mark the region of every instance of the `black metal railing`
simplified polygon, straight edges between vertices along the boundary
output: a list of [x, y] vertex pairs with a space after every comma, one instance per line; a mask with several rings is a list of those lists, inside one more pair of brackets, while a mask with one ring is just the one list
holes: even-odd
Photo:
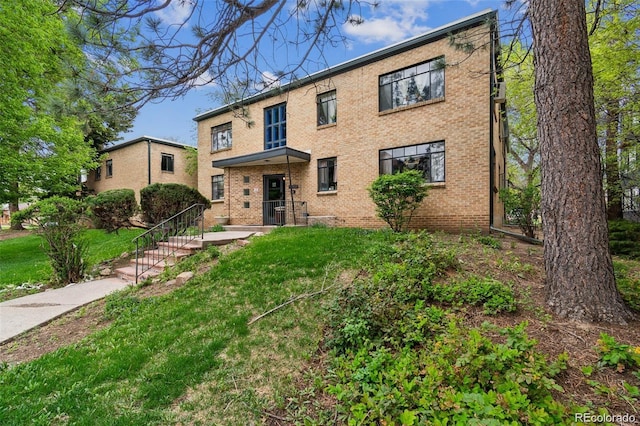
[[179, 250], [198, 237], [203, 238], [204, 234], [204, 214], [205, 206], [201, 204], [195, 204], [190, 207], [156, 225], [133, 240], [136, 246], [135, 283], [146, 272], [172, 256]]
[[280, 226], [289, 225], [307, 225], [307, 203], [304, 201], [293, 201], [278, 200], [274, 201], [263, 201], [263, 225], [276, 225]]

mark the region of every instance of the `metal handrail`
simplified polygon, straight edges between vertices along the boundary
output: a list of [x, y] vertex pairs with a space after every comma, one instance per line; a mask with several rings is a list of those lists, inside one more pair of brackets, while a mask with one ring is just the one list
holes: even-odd
[[263, 224], [268, 225], [306, 225], [307, 221], [307, 205], [306, 201], [273, 200], [269, 201], [263, 201]]
[[[198, 237], [203, 238], [204, 234], [204, 214], [205, 206], [201, 204], [195, 204], [156, 225], [132, 240], [136, 247], [135, 278], [136, 284], [141, 275], [156, 266]], [[193, 233], [193, 228], [198, 228], [198, 233]]]

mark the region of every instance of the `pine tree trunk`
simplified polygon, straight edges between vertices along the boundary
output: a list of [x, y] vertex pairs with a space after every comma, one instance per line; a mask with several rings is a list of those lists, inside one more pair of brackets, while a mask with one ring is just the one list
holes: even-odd
[[614, 100], [607, 103], [606, 121], [605, 150], [605, 162], [607, 206], [607, 218], [611, 220], [623, 218], [622, 191], [619, 168], [618, 157], [618, 143], [619, 113], [618, 102]]
[[542, 180], [541, 185], [547, 303], [561, 317], [581, 321], [600, 321], [624, 323], [634, 316], [623, 302], [616, 288], [612, 262], [608, 246], [608, 236], [600, 157], [597, 141], [593, 89], [593, 80], [585, 17], [584, 0], [531, 0], [529, 9], [534, 41], [535, 101], [538, 113], [538, 136], [540, 143]]

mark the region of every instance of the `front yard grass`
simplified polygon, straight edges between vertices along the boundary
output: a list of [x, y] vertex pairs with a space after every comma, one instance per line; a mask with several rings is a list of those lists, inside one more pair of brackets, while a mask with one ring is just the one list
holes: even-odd
[[[544, 305], [542, 248], [514, 240], [434, 234], [392, 236], [386, 232], [311, 227], [278, 229], [239, 250], [224, 252], [218, 260], [218, 248], [203, 251], [188, 260], [199, 273], [183, 286], [158, 296], [149, 290], [172, 287], [165, 282], [149, 283], [109, 296], [95, 316], [102, 318], [99, 331], [28, 363], [9, 365], [0, 363], [0, 417], [6, 424], [189, 425], [306, 424], [429, 424], [429, 419], [449, 424], [575, 424], [575, 413], [631, 413], [640, 398], [640, 329], [637, 322], [626, 327], [599, 324], [595, 327], [568, 323], [552, 315]], [[636, 286], [640, 263], [630, 261], [617, 271]], [[1, 348], [4, 354], [22, 349], [18, 341]], [[622, 353], [630, 359], [622, 368], [611, 360]], [[279, 306], [256, 322], [251, 321]]]
[[[7, 239], [0, 241], [0, 290], [8, 287], [21, 285], [27, 283], [31, 284], [40, 283], [45, 284], [49, 282], [52, 273], [49, 261], [41, 246], [43, 239], [34, 233], [25, 236]], [[130, 241], [144, 231], [137, 229], [121, 229], [118, 234], [107, 234], [103, 230], [91, 229], [84, 232], [84, 237], [88, 242], [88, 251], [86, 261], [90, 268], [94, 265], [118, 257], [124, 252], [131, 252], [134, 248]]]

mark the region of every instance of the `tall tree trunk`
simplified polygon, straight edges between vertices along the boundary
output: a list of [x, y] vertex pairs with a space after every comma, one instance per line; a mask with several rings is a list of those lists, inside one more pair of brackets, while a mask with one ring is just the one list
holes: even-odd
[[614, 100], [607, 101], [606, 121], [605, 148], [605, 162], [607, 207], [607, 218], [610, 220], [623, 218], [622, 192], [618, 158], [619, 111], [618, 101]]
[[624, 304], [616, 288], [612, 262], [608, 245], [608, 230], [605, 208], [600, 157], [597, 141], [592, 72], [585, 17], [584, 0], [530, 0], [530, 17], [533, 29], [535, 81], [535, 102], [538, 113], [538, 133], [541, 155], [541, 186], [547, 304], [561, 317], [581, 321], [601, 321], [623, 323], [633, 318], [633, 314]]

